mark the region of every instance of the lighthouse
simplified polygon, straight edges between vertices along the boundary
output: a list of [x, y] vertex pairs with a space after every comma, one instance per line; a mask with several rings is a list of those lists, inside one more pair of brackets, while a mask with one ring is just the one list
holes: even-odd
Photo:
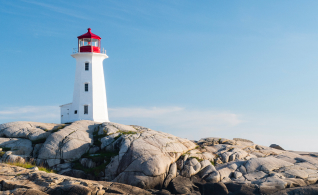
[[103, 63], [104, 59], [108, 58], [104, 49], [101, 49], [101, 37], [98, 36], [92, 33], [90, 28], [88, 28], [88, 32], [78, 37], [78, 48], [75, 52], [73, 49], [73, 53], [71, 56], [76, 59], [76, 64], [75, 79], [73, 95], [73, 102], [68, 104], [60, 105], [61, 113], [61, 123], [68, 123], [80, 120], [90, 120], [98, 122], [109, 122], [106, 95], [105, 81], [104, 76]]

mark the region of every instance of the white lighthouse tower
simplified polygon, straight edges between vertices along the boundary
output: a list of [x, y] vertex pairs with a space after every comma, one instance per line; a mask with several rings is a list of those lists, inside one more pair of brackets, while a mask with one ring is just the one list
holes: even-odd
[[88, 28], [88, 32], [78, 37], [78, 51], [70, 55], [76, 59], [76, 65], [75, 80], [73, 96], [73, 102], [71, 103], [60, 106], [61, 110], [61, 123], [67, 123], [76, 121], [81, 120], [90, 120], [98, 122], [109, 122], [108, 115], [105, 84], [103, 65], [103, 60], [108, 58], [104, 49], [101, 51], [100, 37], [92, 33], [90, 28]]

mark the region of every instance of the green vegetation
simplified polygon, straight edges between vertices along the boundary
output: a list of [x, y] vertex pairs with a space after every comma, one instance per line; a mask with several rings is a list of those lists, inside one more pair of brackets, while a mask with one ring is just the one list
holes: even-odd
[[200, 162], [204, 160], [197, 157], [191, 157], [189, 158], [194, 158], [198, 160], [198, 162]]
[[197, 145], [195, 148], [196, 149], [198, 149], [200, 146]]
[[11, 151], [11, 148], [7, 147], [1, 147], [0, 148], [2, 148], [2, 151]]
[[67, 125], [63, 124], [62, 125], [52, 130], [52, 133], [59, 131], [59, 130], [64, 128], [64, 127]]
[[[23, 163], [19, 162], [6, 162], [6, 164], [17, 166], [29, 169], [30, 168], [32, 168], [36, 166], [37, 165], [27, 162]], [[55, 173], [57, 172], [52, 169], [41, 166], [38, 166], [38, 168], [40, 171], [44, 171], [48, 173]]]
[[215, 162], [214, 161], [210, 161], [213, 166], [215, 166]]
[[0, 158], [6, 153], [4, 151], [0, 151]]
[[120, 134], [115, 137], [114, 138], [115, 141], [121, 137], [121, 134]]
[[46, 140], [46, 138], [40, 138], [42, 139], [33, 140], [32, 143], [33, 146], [37, 144], [44, 143]]
[[137, 134], [137, 132], [130, 131], [126, 132], [127, 131], [120, 131], [119, 129], [119, 133], [123, 134], [121, 135], [133, 134]]
[[98, 135], [98, 129], [94, 131], [93, 134], [94, 145], [96, 145], [100, 147], [101, 147], [101, 145], [100, 138], [105, 137], [107, 135], [107, 131], [104, 130], [104, 133], [100, 135]]
[[93, 168], [87, 168], [83, 166], [82, 165], [79, 161], [80, 160], [77, 160], [73, 162], [74, 164], [73, 169], [81, 170], [85, 172], [87, 174], [94, 174], [97, 178], [100, 173], [100, 172], [105, 170], [106, 166], [110, 163], [112, 157], [116, 156], [120, 153], [118, 152], [112, 152], [100, 151], [100, 152], [93, 154], [89, 154], [87, 153], [82, 156], [82, 158], [86, 158], [90, 159], [97, 164], [101, 163], [103, 163]]

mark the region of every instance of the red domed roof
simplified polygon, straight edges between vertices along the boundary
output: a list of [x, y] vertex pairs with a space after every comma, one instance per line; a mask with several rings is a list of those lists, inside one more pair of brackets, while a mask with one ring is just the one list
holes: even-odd
[[88, 28], [88, 32], [82, 35], [77, 37], [79, 39], [86, 38], [90, 38], [101, 39], [101, 37], [98, 37], [100, 36], [94, 34], [91, 32], [91, 28]]

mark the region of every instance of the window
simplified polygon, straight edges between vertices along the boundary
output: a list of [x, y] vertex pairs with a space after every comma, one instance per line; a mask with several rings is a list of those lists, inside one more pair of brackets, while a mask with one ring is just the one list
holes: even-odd
[[84, 114], [88, 114], [88, 105], [84, 105]]
[[77, 110], [76, 111], [75, 109], [74, 114], [77, 114]]
[[86, 92], [88, 92], [88, 83], [85, 83], [85, 87], [84, 87]]
[[89, 63], [85, 63], [85, 71], [88, 71], [89, 69]]

